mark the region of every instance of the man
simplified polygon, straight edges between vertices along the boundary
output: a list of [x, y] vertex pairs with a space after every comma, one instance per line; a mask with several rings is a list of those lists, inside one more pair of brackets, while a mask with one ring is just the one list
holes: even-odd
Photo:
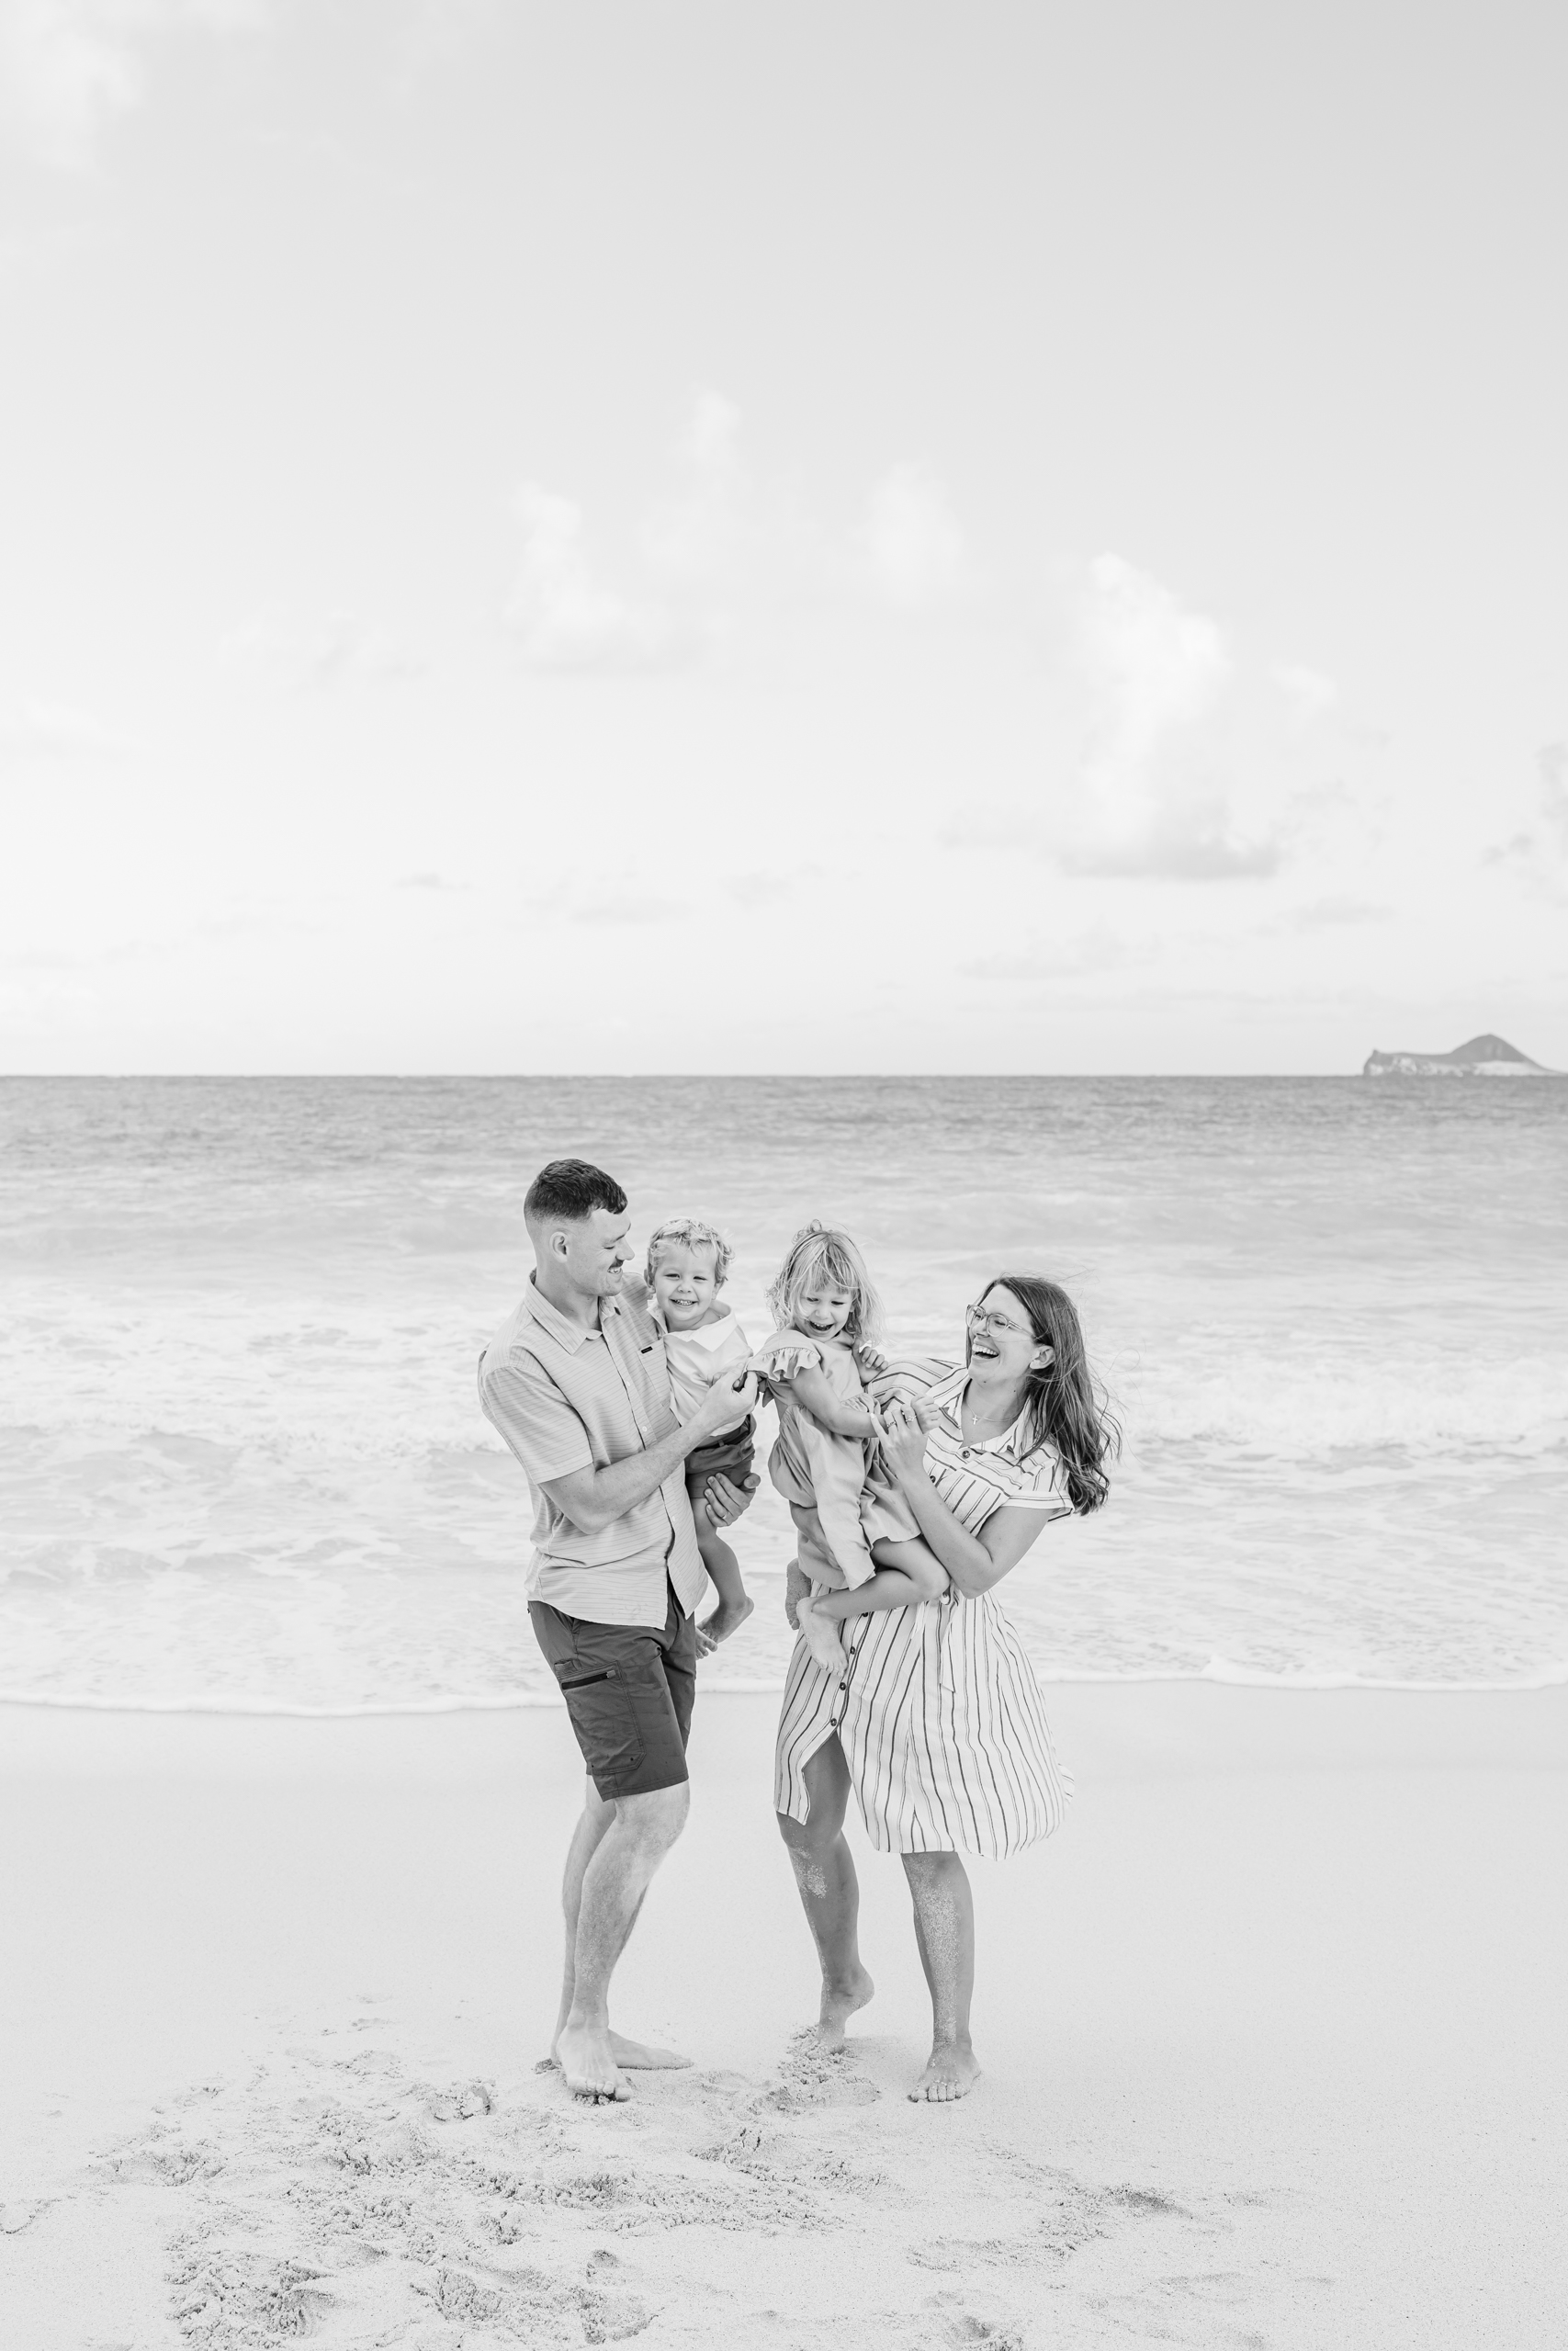
[[[525, 1219], [537, 1262], [525, 1298], [486, 1349], [479, 1364], [480, 1406], [524, 1465], [536, 1503], [528, 1606], [537, 1643], [559, 1682], [589, 1774], [583, 1814], [570, 1842], [563, 1888], [566, 1936], [563, 1989], [554, 2048], [570, 2090], [593, 2101], [628, 2097], [622, 2068], [683, 2064], [689, 2061], [624, 2040], [608, 2026], [608, 1984], [654, 1872], [683, 1826], [690, 1799], [685, 1752], [695, 1688], [694, 1608], [706, 1585], [682, 1474], [686, 1455], [756, 1404], [755, 1377], [716, 1384], [683, 1427], [674, 1416], [661, 1331], [639, 1303], [620, 1294], [631, 1251], [626, 1195], [609, 1175], [582, 1160], [555, 1160], [538, 1172], [525, 1200]], [[716, 1478], [705, 1490], [711, 1516], [727, 1523], [747, 1507], [750, 1496]]]

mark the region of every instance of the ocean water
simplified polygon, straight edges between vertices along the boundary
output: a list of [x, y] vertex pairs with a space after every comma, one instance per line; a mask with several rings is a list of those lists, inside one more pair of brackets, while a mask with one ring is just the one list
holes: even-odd
[[[736, 1242], [732, 1300], [759, 1337], [765, 1284], [795, 1226], [818, 1214], [853, 1231], [888, 1302], [892, 1343], [956, 1357], [964, 1306], [998, 1271], [1044, 1270], [1069, 1286], [1127, 1435], [1109, 1508], [1050, 1528], [1001, 1592], [1043, 1676], [1492, 1687], [1568, 1680], [1568, 1084], [1475, 1081], [988, 1079], [0, 1080], [0, 1695], [44, 1701], [305, 1712], [513, 1702], [548, 1695], [522, 1599], [530, 1510], [524, 1477], [477, 1412], [474, 1361], [526, 1277], [521, 1196], [540, 1162], [569, 1151], [603, 1162], [626, 1184], [640, 1233], [671, 1213], [712, 1215]], [[737, 1536], [758, 1614], [703, 1672], [712, 1688], [776, 1684], [788, 1649], [780, 1604], [789, 1520], [766, 1489]]]

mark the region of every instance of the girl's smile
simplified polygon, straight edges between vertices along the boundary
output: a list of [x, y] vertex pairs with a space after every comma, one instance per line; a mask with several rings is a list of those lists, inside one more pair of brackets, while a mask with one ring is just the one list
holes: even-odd
[[812, 1288], [807, 1291], [800, 1300], [798, 1327], [814, 1337], [829, 1339], [840, 1334], [849, 1319], [853, 1304], [852, 1294], [842, 1290]]

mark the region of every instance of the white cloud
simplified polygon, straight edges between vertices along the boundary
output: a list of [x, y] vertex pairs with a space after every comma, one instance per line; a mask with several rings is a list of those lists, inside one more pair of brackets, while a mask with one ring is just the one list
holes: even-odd
[[611, 673], [680, 666], [694, 657], [701, 639], [665, 604], [630, 601], [598, 584], [586, 555], [581, 511], [570, 501], [530, 482], [517, 492], [514, 505], [524, 534], [523, 554], [504, 616], [516, 634], [525, 665], [541, 671]]
[[1168, 588], [1114, 554], [1106, 553], [1092, 563], [1076, 613], [1074, 666], [1088, 704], [1072, 811], [1055, 853], [1066, 870], [1086, 875], [1205, 880], [1268, 874], [1279, 864], [1279, 843], [1271, 834], [1248, 839], [1236, 827], [1224, 777], [1216, 772], [1218, 736], [1202, 730], [1215, 718], [1233, 677], [1234, 661], [1223, 630], [1211, 617], [1184, 608]]
[[1284, 695], [1298, 718], [1305, 724], [1324, 716], [1339, 703], [1339, 690], [1334, 680], [1305, 666], [1287, 663], [1274, 663], [1269, 670], [1270, 679]]
[[607, 583], [589, 558], [584, 516], [573, 501], [536, 482], [524, 484], [513, 503], [525, 534], [522, 561], [505, 612], [526, 666], [542, 671], [634, 673], [693, 665], [749, 638], [759, 642], [790, 609], [836, 606], [870, 587], [884, 600], [907, 610], [953, 596], [972, 582], [961, 532], [942, 486], [917, 466], [897, 466], [872, 494], [868, 519], [857, 529], [826, 530], [807, 511], [790, 478], [761, 479], [746, 461], [739, 409], [716, 390], [700, 389], [674, 451], [668, 487], [649, 503], [635, 533], [637, 579], [624, 591]]
[[118, 757], [130, 749], [124, 739], [87, 715], [62, 705], [36, 700], [11, 706], [0, 706], [0, 752], [20, 756], [67, 757]]
[[964, 537], [943, 486], [921, 467], [906, 463], [895, 466], [873, 492], [861, 539], [867, 573], [874, 589], [897, 605], [917, 607], [962, 594], [971, 582]]
[[426, 675], [426, 664], [420, 656], [377, 627], [346, 611], [337, 611], [313, 626], [255, 617], [226, 632], [218, 644], [221, 665], [238, 677], [297, 691], [324, 692], [353, 684], [401, 684]]
[[147, 86], [141, 49], [150, 37], [184, 29], [220, 33], [254, 28], [267, 18], [267, 0], [0, 0], [0, 119], [24, 148], [49, 165], [77, 170], [91, 164], [99, 133], [108, 120], [141, 105]]
[[1542, 811], [1547, 823], [1556, 834], [1561, 848], [1568, 853], [1568, 743], [1555, 742], [1541, 747], [1537, 755], [1538, 771], [1540, 778]]

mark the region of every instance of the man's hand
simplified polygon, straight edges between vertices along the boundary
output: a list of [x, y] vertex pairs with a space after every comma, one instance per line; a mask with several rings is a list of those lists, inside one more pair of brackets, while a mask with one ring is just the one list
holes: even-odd
[[706, 1441], [754, 1410], [757, 1399], [757, 1377], [748, 1370], [740, 1381], [733, 1383], [729, 1376], [722, 1376], [707, 1389], [686, 1428], [702, 1441]]
[[716, 1526], [730, 1524], [749, 1508], [761, 1481], [756, 1473], [748, 1475], [739, 1487], [720, 1474], [707, 1479], [703, 1496], [710, 1520]]

